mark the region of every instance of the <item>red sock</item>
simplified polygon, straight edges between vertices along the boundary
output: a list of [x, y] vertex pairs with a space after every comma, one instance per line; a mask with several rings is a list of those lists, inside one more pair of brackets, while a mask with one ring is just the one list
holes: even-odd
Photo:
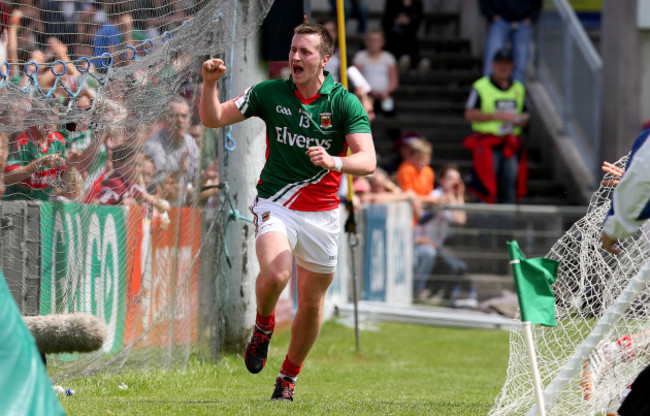
[[262, 316], [258, 313], [257, 312], [256, 319], [256, 326], [261, 330], [268, 333], [273, 332], [275, 321], [275, 315], [272, 311], [271, 315], [266, 317]]
[[297, 377], [301, 370], [303, 363], [299, 364], [301, 365], [296, 365], [289, 360], [287, 355], [285, 358], [281, 368], [281, 373], [285, 375], [294, 379]]

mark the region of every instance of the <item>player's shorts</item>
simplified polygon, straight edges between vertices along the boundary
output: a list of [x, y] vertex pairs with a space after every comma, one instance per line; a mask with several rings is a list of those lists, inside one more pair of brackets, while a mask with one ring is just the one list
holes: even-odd
[[256, 197], [249, 207], [254, 216], [255, 230], [256, 239], [268, 232], [275, 231], [280, 232], [287, 236], [298, 265], [312, 272], [322, 274], [330, 274], [335, 272], [337, 260], [340, 227], [338, 210], [320, 211], [309, 212], [292, 210], [268, 200]]

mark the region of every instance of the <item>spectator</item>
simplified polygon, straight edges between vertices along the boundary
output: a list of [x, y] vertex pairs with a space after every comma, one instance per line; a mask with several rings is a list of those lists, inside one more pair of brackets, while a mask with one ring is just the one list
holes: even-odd
[[386, 50], [393, 54], [399, 62], [400, 69], [404, 69], [415, 68], [419, 66], [423, 69], [427, 68], [428, 60], [420, 61], [418, 34], [423, 14], [423, 8], [421, 0], [386, 0], [384, 11], [382, 18], [382, 27], [386, 37]]
[[146, 26], [145, 33], [148, 38], [153, 39], [166, 31], [170, 31], [180, 24], [187, 17], [184, 11], [179, 8], [178, 2], [162, 0], [142, 0], [141, 5], [142, 16], [146, 21]]
[[96, 202], [103, 204], [114, 205], [135, 205], [139, 203], [143, 203], [154, 206], [158, 210], [166, 213], [169, 209], [169, 203], [162, 198], [149, 194], [142, 186], [138, 184], [139, 168], [138, 154], [132, 144], [123, 143], [113, 149], [112, 154], [113, 172], [104, 182], [101, 190], [98, 195]]
[[399, 82], [395, 57], [390, 53], [383, 50], [385, 41], [383, 33], [380, 29], [374, 29], [368, 31], [365, 37], [365, 43], [366, 49], [356, 53], [353, 59], [354, 66], [358, 68], [369, 84], [371, 89], [368, 94], [375, 100], [375, 113], [380, 113], [391, 116], [395, 115], [395, 105], [392, 95], [397, 90]]
[[[351, 18], [357, 18], [358, 22], [357, 29], [357, 33], [361, 35], [365, 34], [366, 30], [369, 13], [368, 7], [365, 0], [344, 0], [344, 16], [346, 23]], [[336, 13], [337, 9], [337, 0], [330, 0], [331, 9]]]
[[84, 126], [83, 123], [70, 123], [64, 127], [60, 127], [57, 131], [64, 137], [68, 162], [75, 165], [84, 180], [87, 178], [97, 178], [101, 173], [105, 165], [108, 156], [107, 153], [106, 141], [109, 135], [103, 135], [103, 137], [97, 137], [93, 128]]
[[144, 153], [139, 153], [139, 166], [138, 177], [139, 185], [145, 189], [150, 193], [155, 193], [155, 189], [154, 187], [153, 180], [155, 173], [155, 164], [153, 158], [148, 155]]
[[100, 58], [105, 53], [112, 54], [116, 64], [121, 55], [117, 54], [118, 48], [121, 44], [129, 45], [133, 46], [132, 32], [133, 26], [133, 20], [130, 13], [123, 13], [123, 8], [122, 3], [110, 3], [108, 7], [108, 18], [110, 19], [101, 26], [95, 35], [94, 42], [93, 57], [94, 55], [93, 63], [98, 70], [103, 71], [109, 66], [110, 62], [109, 58]]
[[374, 174], [368, 177], [367, 181], [369, 187], [367, 191], [358, 193], [362, 204], [371, 204], [401, 201], [407, 201], [411, 202], [415, 201], [415, 195], [411, 192], [402, 192], [400, 188], [388, 178], [387, 174], [382, 168], [377, 168]]
[[78, 1], [64, 0], [41, 0], [40, 6], [41, 8], [41, 19], [44, 23], [45, 27], [45, 33], [51, 36], [56, 36], [63, 44], [71, 45], [77, 42], [76, 36], [78, 32], [77, 27], [80, 9], [80, 5]]
[[50, 197], [50, 200], [66, 203], [82, 202], [83, 194], [83, 179], [81, 173], [75, 167], [67, 167], [63, 174], [61, 183], [55, 185]]
[[396, 179], [397, 171], [402, 163], [404, 161], [408, 158], [410, 150], [409, 147], [411, 142], [420, 136], [418, 132], [411, 130], [401, 134], [398, 139], [393, 141], [390, 157], [384, 166], [391, 178]]
[[40, 200], [48, 200], [52, 190], [52, 186], [60, 180], [62, 174], [66, 167], [65, 150], [65, 142], [63, 136], [56, 132], [53, 125], [44, 125], [29, 128], [23, 133], [17, 137], [10, 150], [5, 169], [4, 182], [7, 187], [2, 200], [19, 200], [23, 199]]
[[513, 78], [525, 84], [526, 67], [529, 60], [532, 26], [539, 16], [542, 0], [480, 0], [480, 7], [482, 12], [487, 19], [489, 27], [484, 56], [484, 76], [490, 75], [492, 70], [491, 62], [495, 54], [510, 44], [514, 57], [514, 67]]
[[154, 185], [161, 185], [171, 173], [174, 177], [175, 182], [186, 189], [196, 181], [199, 164], [200, 151], [193, 138], [188, 133], [190, 121], [190, 108], [187, 102], [181, 96], [171, 100], [166, 111], [161, 128], [157, 133], [146, 141], [144, 145], [144, 152], [151, 156], [155, 162], [156, 172], [154, 179]]
[[529, 121], [529, 115], [525, 102], [526, 91], [524, 85], [511, 77], [513, 68], [512, 52], [507, 49], [503, 49], [495, 54], [492, 64], [492, 75], [483, 77], [475, 82], [466, 105], [465, 118], [472, 123], [472, 129], [476, 132], [464, 140], [463, 146], [473, 151], [473, 169], [468, 188], [473, 195], [487, 203], [514, 203], [525, 195], [527, 173], [525, 148], [520, 136], [522, 129]]
[[219, 163], [217, 159], [211, 162], [204, 171], [202, 177], [202, 181], [199, 194], [199, 205], [210, 207], [215, 207], [218, 205], [219, 181]]
[[433, 191], [434, 181], [434, 171], [429, 165], [431, 161], [433, 149], [430, 143], [422, 138], [416, 138], [411, 141], [409, 145], [409, 154], [406, 160], [402, 162], [398, 170], [397, 177], [397, 181], [400, 187], [404, 191], [411, 190], [420, 197], [427, 197]]
[[[440, 259], [442, 265], [441, 269], [443, 273], [450, 275], [464, 275], [468, 269], [466, 263], [444, 249], [443, 245], [449, 233], [449, 224], [465, 225], [466, 221], [466, 213], [462, 210], [445, 209], [436, 213], [428, 219], [423, 216], [415, 231], [415, 248], [416, 258], [420, 257], [425, 260], [417, 263], [415, 275], [420, 277], [429, 275], [433, 272], [436, 260]], [[439, 185], [431, 194], [433, 200], [444, 204], [462, 206], [465, 202], [465, 187], [457, 166], [448, 165], [441, 168], [440, 172]], [[416, 298], [422, 301], [426, 300], [430, 293], [426, 287], [427, 280], [420, 279], [415, 282]]]
[[197, 146], [197, 147], [201, 148], [202, 144], [203, 128], [201, 121], [197, 118], [193, 118], [190, 124], [189, 133], [192, 138]]

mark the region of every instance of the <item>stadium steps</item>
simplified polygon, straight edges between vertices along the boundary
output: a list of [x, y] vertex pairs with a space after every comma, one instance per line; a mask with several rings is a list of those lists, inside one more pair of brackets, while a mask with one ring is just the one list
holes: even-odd
[[[400, 84], [395, 94], [398, 116], [390, 117], [378, 115], [372, 127], [380, 165], [385, 165], [391, 158], [393, 141], [399, 138], [403, 132], [414, 130], [429, 140], [434, 146], [432, 165], [435, 171], [445, 164], [453, 163], [459, 166], [463, 174], [469, 174], [472, 164], [472, 153], [462, 147], [463, 139], [472, 133], [471, 126], [463, 117], [464, 109], [473, 82], [482, 75], [482, 57], [472, 55], [469, 41], [459, 36], [460, 16], [454, 13], [426, 13], [422, 26], [420, 48], [421, 56], [430, 59], [429, 69], [423, 73], [415, 69], [399, 70]], [[469, 276], [462, 278], [462, 290], [468, 290], [471, 285], [477, 286], [480, 297], [499, 295], [501, 290], [511, 290], [512, 279], [506, 251], [496, 257], [492, 249], [486, 251], [480, 247], [505, 245], [503, 241], [481, 239], [478, 235], [457, 233], [449, 241], [449, 249], [469, 264]], [[528, 193], [521, 203], [526, 204], [551, 205], [565, 205], [571, 201], [563, 184], [553, 180], [549, 164], [544, 162], [542, 149], [529, 145], [529, 170]], [[355, 52], [362, 47], [362, 38], [348, 29], [348, 43], [349, 61]], [[544, 238], [535, 238], [535, 246], [540, 248], [536, 252], [544, 254], [554, 242]], [[371, 12], [369, 27], [380, 26], [381, 12]], [[485, 284], [471, 281], [472, 276], [488, 276]], [[327, 10], [319, 15], [334, 16]], [[458, 276], [449, 276], [450, 281], [459, 280]]]
[[[473, 82], [481, 76], [482, 66], [482, 57], [472, 56], [470, 43], [458, 35], [460, 17], [451, 13], [428, 13], [424, 20], [420, 44], [421, 56], [430, 59], [430, 68], [424, 72], [414, 69], [400, 70], [400, 85], [395, 95], [398, 116], [392, 117], [378, 116], [373, 125], [373, 131], [380, 160], [389, 160], [393, 141], [406, 131], [414, 130], [429, 140], [434, 146], [432, 166], [436, 169], [445, 164], [456, 163], [465, 175], [471, 168], [471, 152], [462, 147], [463, 139], [472, 133], [471, 126], [464, 118], [464, 108]], [[521, 202], [525, 204], [543, 204], [562, 205], [567, 203], [567, 191], [561, 183], [551, 180], [552, 174], [542, 158], [542, 150], [529, 146], [529, 171], [528, 194]]]

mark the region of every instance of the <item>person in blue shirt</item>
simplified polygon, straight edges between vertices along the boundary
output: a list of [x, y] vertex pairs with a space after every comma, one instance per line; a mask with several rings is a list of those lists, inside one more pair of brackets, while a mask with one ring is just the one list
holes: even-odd
[[[133, 19], [130, 13], [122, 13], [121, 3], [111, 3], [108, 7], [107, 13], [109, 20], [97, 32], [94, 39], [93, 54], [93, 63], [98, 70], [102, 71], [110, 65], [110, 58], [100, 57], [106, 53], [113, 55], [119, 51], [119, 45], [132, 45], [132, 37]], [[114, 60], [118, 59], [119, 56], [113, 56]]]

